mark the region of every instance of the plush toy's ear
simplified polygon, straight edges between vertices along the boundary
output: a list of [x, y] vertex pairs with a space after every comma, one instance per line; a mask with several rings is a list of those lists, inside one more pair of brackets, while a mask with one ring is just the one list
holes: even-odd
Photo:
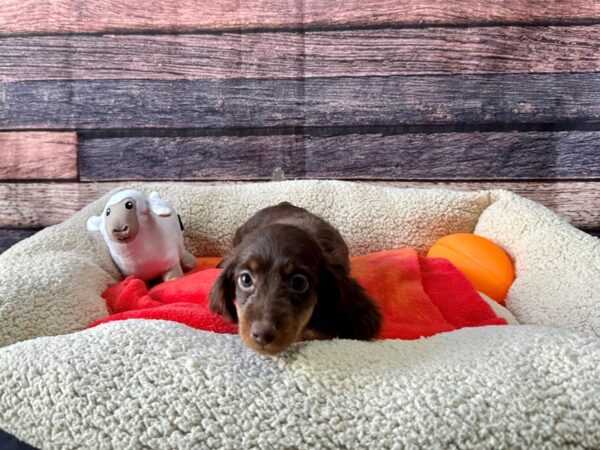
[[93, 216], [88, 219], [86, 224], [87, 228], [87, 230], [92, 232], [96, 231], [100, 231], [100, 228], [102, 224], [102, 217], [100, 216]]
[[150, 209], [153, 214], [163, 217], [167, 217], [171, 216], [174, 212], [172, 208], [169, 203], [162, 199], [160, 197], [158, 193], [154, 191], [155, 192], [151, 192], [148, 198], [148, 204]]

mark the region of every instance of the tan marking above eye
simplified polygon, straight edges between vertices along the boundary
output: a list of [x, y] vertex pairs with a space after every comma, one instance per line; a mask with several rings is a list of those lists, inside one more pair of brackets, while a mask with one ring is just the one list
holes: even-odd
[[256, 259], [252, 259], [248, 262], [248, 266], [252, 271], [256, 272], [258, 269], [259, 265], [257, 260]]
[[287, 263], [283, 268], [283, 273], [286, 275], [290, 275], [294, 272], [295, 268], [295, 266], [291, 263]]

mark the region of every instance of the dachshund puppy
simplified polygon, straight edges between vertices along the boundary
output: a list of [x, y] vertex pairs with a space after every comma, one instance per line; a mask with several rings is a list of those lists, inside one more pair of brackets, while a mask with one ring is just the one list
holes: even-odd
[[258, 212], [236, 231], [231, 249], [220, 265], [224, 269], [210, 292], [210, 310], [238, 323], [241, 338], [247, 346], [260, 353], [274, 355], [284, 350], [294, 342], [311, 339], [343, 338], [369, 340], [377, 335], [381, 325], [381, 316], [374, 302], [350, 275], [348, 248], [339, 232], [325, 220], [289, 203], [285, 202]]

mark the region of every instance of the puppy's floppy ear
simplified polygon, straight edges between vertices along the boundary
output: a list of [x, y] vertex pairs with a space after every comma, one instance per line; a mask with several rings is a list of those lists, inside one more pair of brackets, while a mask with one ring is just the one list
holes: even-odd
[[209, 307], [211, 311], [220, 315], [230, 321], [234, 322], [238, 321], [237, 313], [234, 302], [235, 296], [235, 282], [234, 275], [235, 261], [230, 258], [226, 258], [219, 264], [224, 268], [210, 291], [209, 300]]
[[[378, 334], [381, 327], [382, 317], [375, 302], [359, 284], [350, 276], [342, 266], [331, 266], [321, 270], [317, 305], [313, 317], [324, 327], [331, 327], [332, 334], [341, 338], [368, 340], [375, 338]], [[330, 321], [329, 325], [323, 321]]]

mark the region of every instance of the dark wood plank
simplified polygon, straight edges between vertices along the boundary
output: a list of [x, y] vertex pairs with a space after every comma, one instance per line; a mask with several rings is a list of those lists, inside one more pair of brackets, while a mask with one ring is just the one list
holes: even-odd
[[36, 233], [39, 229], [20, 229], [0, 228], [0, 254], [18, 242]]
[[305, 85], [301, 80], [238, 80], [216, 81], [179, 81], [173, 82], [133, 80], [129, 81], [72, 81], [7, 83], [0, 86], [0, 97], [6, 100], [0, 104], [0, 128], [71, 128], [75, 129], [106, 128], [200, 127], [291, 125], [300, 125], [303, 121], [302, 93]]
[[[0, 184], [0, 227], [17, 228], [33, 228], [53, 225], [66, 219], [86, 205], [110, 190], [120, 186], [126, 186], [125, 182], [117, 183], [32, 183]], [[417, 188], [445, 188], [459, 190], [507, 189], [548, 206], [569, 220], [575, 226], [588, 229], [600, 229], [600, 182], [439, 182], [407, 181], [405, 182], [376, 182], [380, 184]], [[217, 183], [211, 182], [193, 182], [192, 185], [212, 185]]]
[[600, 132], [569, 131], [565, 132], [515, 132], [425, 133], [390, 135], [355, 134], [326, 137], [309, 137], [305, 143], [305, 164], [307, 176], [376, 179], [444, 179], [448, 180], [491, 179], [521, 179], [600, 178]]
[[303, 136], [293, 135], [269, 136], [139, 137], [83, 139], [80, 149], [81, 179], [89, 181], [126, 180], [130, 179], [179, 180], [210, 179], [214, 180], [269, 179], [276, 168], [281, 167], [289, 177], [411, 180], [443, 179], [447, 180], [488, 179], [521, 179], [600, 178], [600, 132], [566, 132], [417, 133], [389, 135], [373, 134], [348, 134], [332, 136]]
[[63, 79], [209, 79], [232, 78], [284, 78], [334, 76], [374, 76], [471, 73], [539, 73], [600, 71], [600, 25], [574, 27], [486, 27], [362, 30], [296, 33], [289, 32], [245, 34], [164, 35], [56, 36], [9, 38], [0, 40], [0, 81]]
[[69, 132], [0, 132], [0, 179], [76, 179], [78, 174], [77, 163], [77, 133]]
[[323, 78], [307, 79], [305, 86], [305, 97], [306, 125], [358, 125], [489, 123], [526, 123], [530, 122], [595, 121], [600, 118], [600, 92], [595, 90], [600, 87], [600, 73], [583, 73], [579, 74], [527, 75], [516, 74], [500, 75], [461, 75], [449, 76], [342, 78], [331, 79]]
[[587, 21], [600, 18], [600, 3], [596, 0], [552, 0], [548, 1], [502, 0], [410, 0], [406, 1], [388, 0], [349, 0], [334, 2], [326, 0], [268, 0], [216, 0], [212, 1], [182, 0], [139, 0], [127, 2], [116, 0], [3, 0], [0, 4], [0, 34], [96, 32], [139, 30], [154, 30], [177, 31], [300, 27], [393, 25], [398, 24], [457, 24], [511, 22], [527, 23], [536, 22], [562, 22]]
[[159, 137], [148, 137], [96, 139], [83, 140], [80, 149], [81, 180], [90, 181], [123, 180], [166, 180], [221, 179], [232, 180], [253, 179], [258, 180], [270, 179], [274, 170], [280, 166], [289, 177], [305, 177], [304, 165], [303, 138], [297, 135], [276, 135], [274, 136], [216, 136], [163, 138]]
[[0, 128], [92, 129], [125, 128], [202, 127], [345, 126], [421, 124], [562, 122], [567, 121], [587, 122], [600, 120], [600, 72], [546, 75], [533, 74], [432, 76], [410, 77], [321, 78], [270, 80], [141, 81], [32, 81], [0, 84]]

